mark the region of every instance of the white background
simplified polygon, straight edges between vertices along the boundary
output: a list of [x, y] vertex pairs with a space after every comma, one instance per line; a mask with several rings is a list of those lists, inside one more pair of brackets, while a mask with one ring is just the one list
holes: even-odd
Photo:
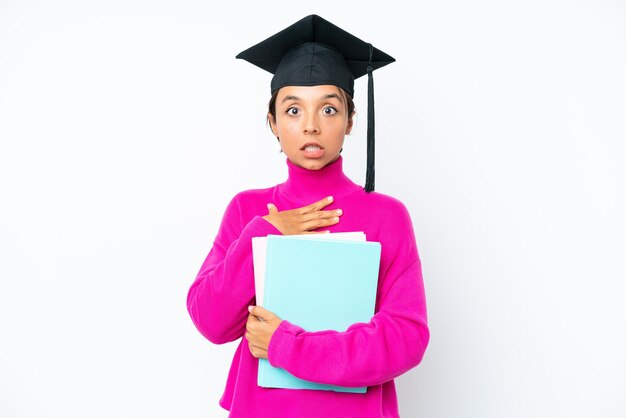
[[[225, 205], [238, 190], [273, 186], [287, 179], [285, 158], [264, 122], [271, 75], [233, 56], [308, 14], [318, 14], [397, 58], [397, 62], [376, 72], [376, 190], [402, 199], [412, 215], [426, 285], [431, 341], [422, 364], [396, 379], [403, 418], [626, 417], [626, 310], [624, 306], [626, 83], [626, 4], [616, 1], [548, 1], [314, 2], [238, 2], [117, 0], [44, 2], [0, 0], [0, 417], [225, 417], [218, 403], [237, 342], [214, 346], [196, 331], [186, 311], [186, 293], [213, 242]], [[345, 172], [355, 183], [365, 183], [366, 77], [356, 81], [357, 123], [343, 150]]]

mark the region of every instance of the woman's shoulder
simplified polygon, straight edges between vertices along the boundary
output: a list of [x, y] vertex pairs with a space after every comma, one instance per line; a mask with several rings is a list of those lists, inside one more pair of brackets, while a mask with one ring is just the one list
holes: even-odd
[[362, 213], [366, 214], [367, 218], [373, 220], [366, 222], [369, 228], [367, 234], [368, 238], [383, 243], [384, 251], [391, 257], [401, 256], [408, 260], [412, 261], [418, 256], [414, 229], [411, 215], [407, 207], [401, 199], [396, 196], [376, 191], [368, 193], [363, 192], [362, 201], [357, 203], [364, 208]]
[[376, 191], [368, 192], [362, 191], [361, 196], [370, 207], [376, 208], [387, 213], [392, 213], [404, 215], [408, 215], [408, 210], [406, 206], [399, 198], [392, 195]]
[[[361, 189], [361, 190], [346, 197], [350, 202], [345, 204], [344, 211], [353, 210], [357, 212], [360, 218], [374, 219], [378, 220], [378, 225], [383, 226], [386, 228], [400, 229], [409, 228], [412, 224], [412, 219], [409, 211], [404, 203], [397, 197], [393, 195], [376, 191], [372, 191], [368, 193]], [[337, 204], [342, 205], [342, 203]]]

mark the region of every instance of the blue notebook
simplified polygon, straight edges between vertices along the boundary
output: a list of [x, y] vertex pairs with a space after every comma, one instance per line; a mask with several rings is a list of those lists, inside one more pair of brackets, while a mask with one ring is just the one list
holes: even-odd
[[[267, 240], [265, 277], [263, 306], [280, 317], [309, 331], [333, 330], [344, 331], [352, 324], [361, 322], [368, 323], [374, 315], [381, 250], [380, 242], [344, 240], [304, 239], [294, 236], [268, 235]], [[272, 366], [267, 359], [259, 359], [258, 385], [264, 387], [328, 390], [343, 392], [365, 393], [368, 387], [346, 387], [317, 383], [298, 378], [283, 369]]]

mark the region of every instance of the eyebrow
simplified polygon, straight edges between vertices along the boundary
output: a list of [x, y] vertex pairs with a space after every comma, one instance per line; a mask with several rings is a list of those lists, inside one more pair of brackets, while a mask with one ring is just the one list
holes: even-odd
[[281, 103], [283, 103], [289, 100], [293, 100], [296, 101], [301, 100], [298, 97], [294, 96], [286, 96], [282, 101]]
[[[338, 94], [333, 93], [331, 94], [323, 95], [322, 100], [326, 100], [331, 98], [335, 98], [339, 100], [340, 101], [342, 101]], [[284, 98], [281, 103], [283, 103], [289, 100], [292, 100], [297, 101], [301, 100], [299, 97], [291, 95], [289, 95]]]
[[333, 93], [334, 94], [329, 94], [324, 96], [323, 98], [324, 100], [332, 98], [335, 98], [339, 100], [339, 101], [343, 101], [342, 100], [337, 94]]

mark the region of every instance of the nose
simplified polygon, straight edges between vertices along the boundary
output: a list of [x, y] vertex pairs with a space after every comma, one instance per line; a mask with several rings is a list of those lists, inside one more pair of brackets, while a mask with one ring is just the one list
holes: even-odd
[[304, 125], [304, 133], [311, 134], [318, 134], [319, 132], [319, 122], [318, 118], [316, 114], [310, 114], [305, 118]]

